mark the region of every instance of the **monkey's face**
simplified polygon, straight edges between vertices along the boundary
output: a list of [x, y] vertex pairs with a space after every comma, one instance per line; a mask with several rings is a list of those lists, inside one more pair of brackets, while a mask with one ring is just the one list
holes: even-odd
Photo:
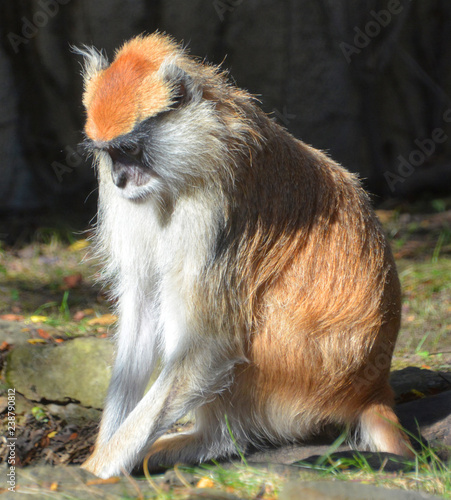
[[120, 195], [131, 200], [144, 198], [151, 193], [161, 189], [164, 182], [163, 177], [154, 169], [158, 159], [152, 146], [152, 131], [157, 125], [145, 122], [126, 136], [121, 136], [111, 141], [103, 143], [96, 143], [88, 141], [88, 145], [93, 151], [96, 157], [101, 182], [114, 184], [115, 188]]
[[214, 106], [210, 102], [180, 93], [175, 96], [174, 103], [170, 108], [147, 119], [133, 128], [132, 132], [109, 141], [87, 141], [88, 148], [92, 150], [96, 158], [101, 182], [113, 183], [118, 194], [130, 200], [141, 200], [151, 196], [164, 196], [168, 194], [176, 195], [184, 189], [213, 181], [215, 174], [209, 166], [212, 162], [213, 156], [219, 157], [224, 147], [217, 137], [220, 133], [211, 133], [221, 127], [214, 115]]
[[182, 190], [217, 180], [217, 174], [211, 166], [227, 155], [226, 146], [220, 138], [226, 135], [224, 123], [219, 119], [215, 109], [215, 103], [204, 98], [203, 86], [206, 79], [193, 61], [188, 63], [172, 44], [160, 48], [151, 37], [145, 41], [133, 41], [123, 47], [111, 65], [101, 54], [92, 51], [84, 54], [86, 59], [84, 103], [87, 109], [86, 144], [96, 157], [101, 183], [112, 183], [117, 193], [130, 200], [144, 199], [153, 195], [177, 194]]

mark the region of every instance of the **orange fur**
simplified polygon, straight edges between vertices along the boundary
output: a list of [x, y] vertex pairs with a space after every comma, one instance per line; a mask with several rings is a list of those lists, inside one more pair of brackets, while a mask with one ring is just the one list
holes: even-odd
[[87, 122], [85, 129], [89, 138], [98, 141], [107, 141], [130, 132], [137, 123], [168, 108], [170, 101], [170, 91], [165, 83], [156, 74], [158, 69], [167, 56], [174, 52], [174, 44], [168, 40], [155, 37], [137, 38], [127, 43], [119, 50], [113, 63], [105, 70], [88, 82], [84, 97], [84, 103], [88, 110]]

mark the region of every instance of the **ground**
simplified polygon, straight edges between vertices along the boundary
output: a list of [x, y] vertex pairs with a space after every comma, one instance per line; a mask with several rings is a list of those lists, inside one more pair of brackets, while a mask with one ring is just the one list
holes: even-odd
[[[0, 249], [0, 319], [27, 335], [26, 344], [34, 346], [61, 344], [75, 337], [110, 337], [115, 319], [108, 304], [107, 293], [95, 282], [99, 263], [82, 257], [90, 251], [89, 240], [73, 236], [72, 241], [61, 240], [57, 233], [44, 231], [32, 243], [18, 247], [4, 247]], [[403, 323], [393, 361], [392, 370], [413, 366], [444, 373], [451, 373], [451, 199], [440, 199], [401, 205], [388, 202], [377, 211], [393, 248], [403, 289]], [[21, 397], [16, 421], [20, 447], [17, 458], [20, 465], [41, 464], [80, 464], [88, 455], [94, 439], [97, 425], [95, 412], [74, 425], [62, 416], [48, 411], [47, 404], [52, 401], [26, 399]], [[12, 342], [4, 341], [0, 346], [2, 367], [0, 410], [5, 416], [7, 411], [7, 362], [14, 347]], [[451, 496], [449, 485], [427, 490]], [[268, 486], [268, 495], [264, 492], [257, 498], [273, 498], [275, 494]], [[4, 441], [0, 448], [4, 459], [7, 451]], [[411, 398], [424, 396], [420, 391]]]

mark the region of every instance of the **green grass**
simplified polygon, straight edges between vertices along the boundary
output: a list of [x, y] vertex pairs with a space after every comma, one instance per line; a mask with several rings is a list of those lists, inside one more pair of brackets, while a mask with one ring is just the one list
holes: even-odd
[[442, 258], [433, 263], [430, 259], [424, 261], [400, 260], [397, 264], [403, 291], [403, 322], [395, 353], [395, 358], [410, 355], [407, 362], [416, 364], [424, 362], [428, 365], [443, 369], [451, 369], [451, 258]]
[[[63, 334], [67, 336], [91, 335], [106, 332], [105, 325], [89, 325], [89, 319], [110, 312], [109, 304], [94, 279], [98, 267], [94, 261], [84, 260], [84, 256], [89, 250], [83, 246], [84, 240], [70, 244], [64, 243], [57, 237], [45, 232], [48, 237], [44, 238], [41, 234], [38, 241], [19, 250], [0, 248], [0, 314], [17, 314], [24, 317], [25, 321], [30, 323], [30, 318], [40, 316], [44, 318], [36, 326], [50, 331], [51, 334]], [[82, 274], [81, 283], [69, 288], [65, 280], [76, 274]], [[82, 320], [74, 320], [74, 314], [85, 309], [92, 309], [92, 313]]]

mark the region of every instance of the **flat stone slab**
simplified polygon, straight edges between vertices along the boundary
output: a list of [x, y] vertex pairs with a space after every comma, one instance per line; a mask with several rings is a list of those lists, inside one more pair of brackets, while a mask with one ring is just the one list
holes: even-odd
[[440, 497], [434, 496], [424, 493], [410, 490], [390, 489], [363, 484], [343, 481], [291, 481], [284, 486], [278, 500], [298, 500], [302, 499], [315, 500], [398, 500], [439, 500]]
[[418, 427], [422, 436], [433, 444], [439, 443], [443, 445], [451, 447], [451, 390], [426, 398], [402, 404], [397, 407], [396, 410], [402, 426], [413, 434], [418, 434]]
[[91, 337], [68, 340], [60, 344], [31, 345], [27, 344], [19, 345], [10, 351], [7, 357], [5, 377], [8, 385], [30, 400], [52, 402], [62, 404], [77, 402], [86, 407], [102, 408], [111, 374], [111, 366], [113, 359], [113, 344], [103, 339]]
[[16, 346], [26, 344], [31, 337], [30, 333], [27, 330], [22, 322], [18, 322], [8, 321], [0, 319], [0, 345], [4, 342]]
[[414, 395], [420, 393], [426, 396], [433, 395], [446, 390], [451, 390], [451, 373], [435, 371], [411, 366], [400, 370], [393, 371], [390, 375], [390, 383], [395, 393], [397, 400], [404, 400], [415, 391]]

